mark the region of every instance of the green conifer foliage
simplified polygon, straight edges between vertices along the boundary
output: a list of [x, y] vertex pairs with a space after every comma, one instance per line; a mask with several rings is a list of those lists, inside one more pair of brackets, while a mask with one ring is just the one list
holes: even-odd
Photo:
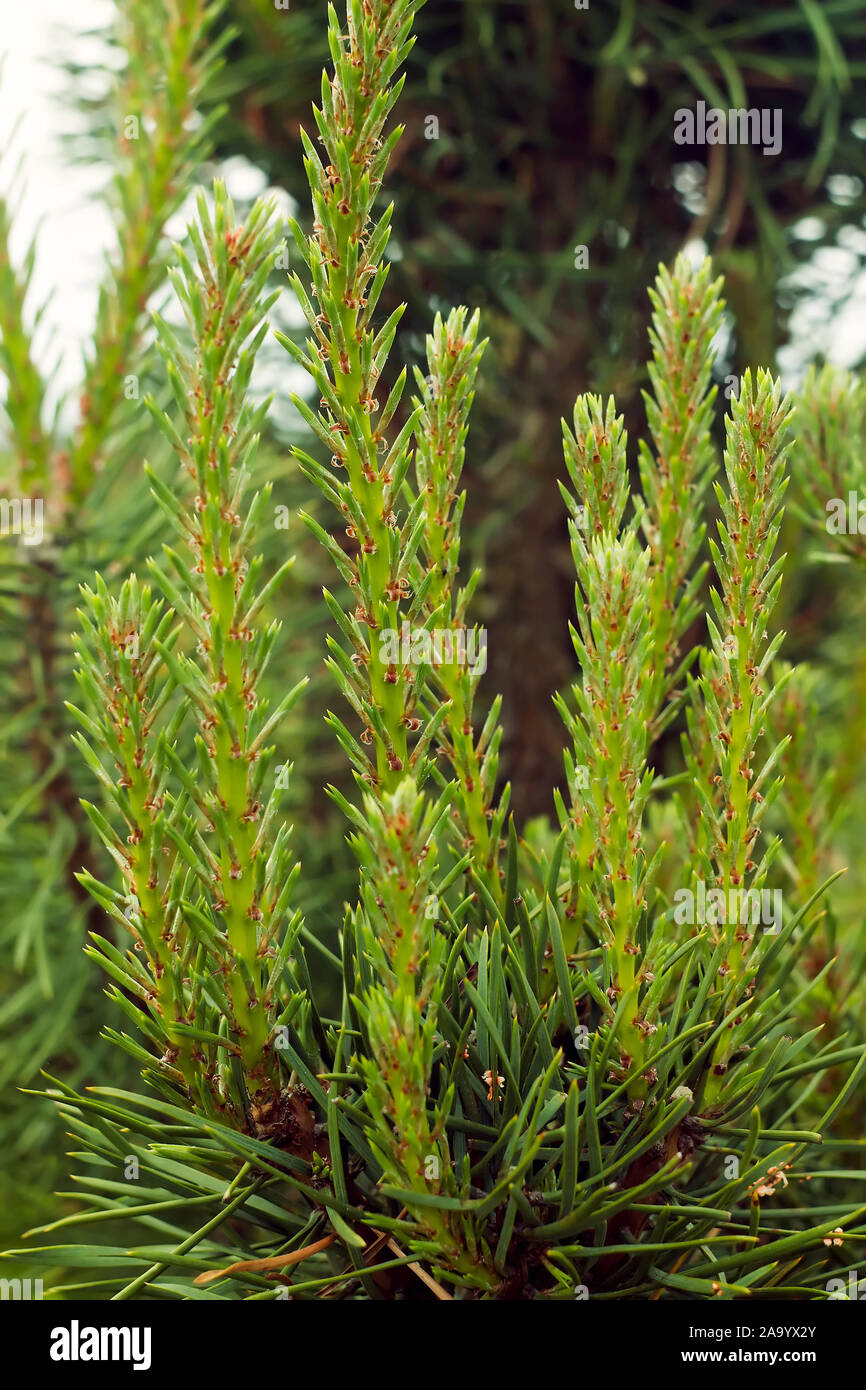
[[[30, 1083], [50, 1058], [61, 1058], [68, 1076], [81, 1077], [90, 1064], [90, 1039], [100, 1022], [102, 1002], [82, 950], [88, 928], [105, 932], [105, 919], [75, 875], [99, 856], [78, 798], [90, 788], [69, 740], [72, 727], [64, 702], [73, 696], [71, 632], [80, 584], [92, 578], [94, 566], [121, 574], [146, 554], [159, 523], [142, 473], [140, 451], [148, 420], [141, 401], [151, 363], [147, 303], [165, 282], [167, 245], [163, 230], [188, 191], [192, 172], [208, 152], [219, 108], [200, 120], [197, 106], [217, 73], [230, 30], [218, 31], [219, 7], [201, 0], [157, 0], [146, 6], [122, 1], [115, 30], [123, 61], [104, 105], [111, 177], [107, 193], [114, 231], [100, 287], [77, 412], [49, 411], [42, 310], [32, 303], [33, 246], [19, 268], [8, 254], [16, 194], [0, 202], [0, 368], [5, 386], [3, 443], [0, 447], [0, 492], [13, 520], [0, 541], [3, 670], [0, 775], [4, 790], [0, 842], [0, 942], [3, 959], [2, 1060], [4, 1148], [23, 1156], [24, 1172], [50, 1147], [48, 1125], [19, 1099], [16, 1086]], [[39, 536], [15, 533], [15, 507], [39, 509]], [[117, 1056], [114, 1077], [130, 1075]]]
[[[268, 507], [269, 489], [248, 497], [250, 466], [267, 404], [254, 409], [247, 400], [252, 365], [275, 297], [263, 292], [281, 245], [269, 205], [258, 202], [243, 225], [237, 225], [223, 186], [217, 184], [213, 216], [201, 196], [191, 234], [195, 264], [180, 251], [181, 271], [172, 277], [192, 332], [194, 351], [189, 357], [165, 322], [160, 321], [160, 345], [183, 416], [183, 436], [168, 415], [149, 403], [195, 489], [171, 489], [151, 474], [157, 499], [185, 542], [186, 557], [166, 545], [164, 564], [153, 566], [168, 605], [154, 604], [150, 591], [131, 579], [115, 604], [106, 593], [85, 591], [79, 677], [91, 713], [75, 711], [105, 757], [83, 738], [78, 741], [120, 814], [130, 851], [95, 806], [87, 808], [107, 848], [122, 868], [129, 905], [125, 911], [113, 889], [84, 875], [85, 885], [128, 923], [148, 965], [141, 983], [164, 1053], [160, 1061], [194, 1103], [269, 1134], [281, 1111], [280, 1070], [274, 1046], [277, 980], [301, 921], [290, 905], [296, 873], [285, 827], [272, 830], [280, 799], [267, 735], [291, 707], [305, 682], [294, 688], [270, 715], [259, 684], [280, 628], [266, 617], [268, 602], [292, 561], [263, 583], [261, 559], [248, 549], [256, 521]], [[195, 724], [196, 769], [185, 768], [176, 747], [184, 718]], [[184, 699], [176, 712], [167, 708], [175, 685]]]
[[[115, 1298], [547, 1300], [597, 1299], [819, 1299], [862, 1242], [865, 1217], [824, 1145], [857, 1150], [844, 1125], [866, 1067], [866, 1045], [845, 1035], [823, 1042], [813, 1016], [825, 982], [799, 966], [825, 885], [812, 852], [796, 897], [775, 908], [779, 836], [760, 841], [766, 814], [785, 810], [778, 770], [790, 744], [772, 722], [773, 696], [792, 679], [774, 665], [784, 638], [770, 628], [784, 561], [776, 555], [793, 421], [779, 382], [764, 369], [746, 373], [727, 413], [719, 541], [702, 560], [710, 475], [711, 366], [722, 291], [709, 266], [680, 259], [656, 278], [647, 438], [638, 453], [642, 494], [629, 488], [627, 438], [615, 402], [582, 395], [564, 432], [580, 676], [557, 704], [568, 736], [569, 800], [555, 799], [559, 828], [517, 829], [497, 780], [499, 702], [482, 724], [473, 707], [482, 672], [468, 610], [478, 576], [457, 588], [464, 497], [459, 491], [473, 392], [484, 376], [478, 319], [462, 306], [435, 318], [412, 412], [395, 425], [404, 375], [383, 403], [376, 395], [402, 311], [379, 324], [374, 310], [386, 278], [390, 212], [377, 198], [401, 130], [389, 129], [418, 0], [350, 0], [344, 22], [329, 8], [330, 68], [304, 149], [316, 224], [310, 238], [293, 228], [302, 267], [291, 280], [311, 333], [304, 347], [281, 340], [314, 381], [319, 405], [293, 398], [320, 452], [293, 451], [304, 480], [334, 508], [337, 534], [306, 510], [307, 525], [335, 570], [327, 664], [346, 707], [327, 721], [354, 777], [347, 791], [332, 787], [360, 873], [334, 955], [302, 923], [295, 893], [302, 880], [281, 821], [272, 744], [301, 687], [269, 704], [261, 676], [279, 641], [286, 564], [269, 572], [258, 557], [270, 495], [250, 487], [250, 469], [268, 406], [250, 404], [250, 371], [274, 302], [267, 283], [280, 251], [271, 207], [261, 202], [239, 223], [219, 182], [211, 205], [203, 195], [171, 278], [191, 328], [192, 350], [160, 320], [160, 346], [177, 411], [151, 407], [180, 465], [170, 481], [149, 469], [153, 493], [182, 540], [151, 567], [163, 599], [133, 577], [118, 586], [104, 574], [85, 590], [78, 637], [80, 750], [103, 790], [86, 812], [117, 868], [113, 878], [82, 875], [84, 885], [134, 942], [125, 954], [98, 933], [91, 950], [113, 982], [110, 995], [138, 1032], [111, 1034], [143, 1064], [139, 1089], [51, 1082], [49, 1093], [79, 1143], [86, 1206], [42, 1230], [79, 1225], [79, 1243], [27, 1247], [27, 1260], [91, 1271], [78, 1286]], [[686, 706], [683, 766], [666, 776], [651, 761], [659, 732]], [[121, 1217], [143, 1232], [135, 1244], [88, 1243], [88, 1228]], [[341, 975], [340, 999], [329, 1013], [308, 945]], [[705, 644], [693, 635], [707, 565], [714, 569]], [[762, 904], [757, 919], [717, 907], [734, 893]], [[651, 844], [659, 824], [684, 823], [681, 845]], [[131, 1157], [146, 1175], [145, 1194], [119, 1176]], [[796, 797], [785, 814], [803, 830]]]

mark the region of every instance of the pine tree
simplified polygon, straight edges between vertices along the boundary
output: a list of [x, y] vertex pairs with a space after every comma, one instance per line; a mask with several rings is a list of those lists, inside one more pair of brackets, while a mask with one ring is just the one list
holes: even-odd
[[[250, 467], [267, 408], [249, 401], [250, 372], [274, 302], [266, 284], [280, 247], [272, 209], [261, 201], [239, 222], [221, 183], [199, 205], [172, 279], [192, 332], [192, 351], [160, 320], [160, 346], [177, 410], [152, 406], [180, 465], [171, 482], [149, 470], [154, 495], [182, 539], [151, 567], [163, 599], [133, 576], [117, 588], [102, 575], [84, 592], [78, 632], [80, 749], [103, 789], [86, 812], [117, 867], [113, 880], [84, 873], [81, 882], [133, 941], [126, 953], [98, 935], [92, 950], [114, 982], [110, 995], [141, 1035], [113, 1034], [144, 1066], [139, 1090], [52, 1082], [49, 1093], [81, 1145], [89, 1206], [43, 1229], [124, 1219], [141, 1227], [141, 1242], [30, 1247], [28, 1261], [97, 1269], [85, 1284], [113, 1297], [530, 1299], [822, 1297], [864, 1226], [820, 1149], [866, 1070], [866, 1045], [822, 1044], [803, 1022], [822, 988], [796, 971], [823, 887], [816, 875], [797, 907], [741, 919], [730, 894], [763, 904], [780, 842], [759, 843], [787, 746], [770, 722], [781, 637], [769, 631], [783, 566], [775, 554], [786, 482], [790, 405], [770, 372], [746, 373], [729, 410], [707, 645], [688, 643], [698, 599], [711, 456], [711, 366], [721, 289], [708, 264], [661, 268], [654, 289], [649, 437], [640, 451], [642, 496], [629, 490], [626, 435], [614, 401], [579, 397], [565, 444], [577, 611], [572, 636], [582, 669], [571, 696], [558, 702], [568, 733], [569, 804], [558, 798], [559, 824], [520, 836], [497, 780], [498, 702], [483, 723], [474, 716], [481, 634], [467, 620], [477, 576], [457, 590], [468, 416], [483, 357], [476, 318], [461, 306], [435, 320], [411, 413], [395, 424], [404, 374], [381, 403], [377, 395], [401, 311], [378, 323], [391, 213], [376, 201], [401, 129], [387, 131], [420, 0], [350, 0], [344, 26], [329, 12], [331, 63], [315, 118], [323, 152], [303, 136], [315, 220], [311, 237], [292, 227], [302, 266], [291, 280], [311, 332], [305, 347], [282, 340], [318, 388], [319, 408], [294, 400], [325, 456], [294, 450], [305, 479], [337, 512], [340, 540], [307, 510], [307, 524], [338, 572], [324, 603], [340, 634], [329, 640], [329, 668], [347, 708], [328, 722], [354, 774], [354, 789], [331, 793], [347, 820], [360, 877], [340, 937], [341, 1002], [327, 1013], [294, 895], [301, 880], [281, 816], [271, 743], [300, 688], [268, 707], [260, 678], [277, 644], [284, 564], [269, 573], [257, 558], [269, 491], [250, 491]], [[686, 751], [678, 774], [662, 778], [651, 763], [652, 743], [680, 707], [688, 708]], [[689, 828], [679, 845], [648, 854], [645, 843], [669, 809]], [[840, 1079], [829, 1098], [816, 1094], [830, 1068]]]

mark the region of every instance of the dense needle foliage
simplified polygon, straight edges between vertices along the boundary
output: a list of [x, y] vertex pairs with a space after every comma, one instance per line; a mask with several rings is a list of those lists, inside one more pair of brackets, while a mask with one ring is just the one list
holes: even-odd
[[[476, 713], [487, 638], [471, 615], [478, 574], [460, 584], [461, 481], [473, 397], [484, 371], [478, 317], [462, 306], [436, 316], [406, 409], [407, 371], [379, 393], [402, 312], [376, 314], [388, 275], [391, 210], [378, 196], [402, 130], [391, 123], [420, 0], [351, 0], [343, 23], [329, 10], [331, 64], [303, 151], [314, 216], [311, 236], [292, 224], [292, 287], [310, 331], [305, 343], [279, 338], [315, 383], [315, 398], [292, 397], [311, 439], [292, 451], [310, 497], [302, 517], [336, 571], [320, 608], [333, 684], [344, 704], [327, 719], [353, 777], [330, 794], [345, 817], [359, 876], [333, 953], [302, 919], [299, 867], [282, 811], [287, 769], [286, 719], [305, 683], [276, 691], [265, 672], [280, 646], [288, 567], [260, 559], [275, 514], [270, 486], [253, 478], [268, 404], [253, 405], [249, 383], [286, 255], [273, 206], [261, 199], [239, 220], [222, 184], [203, 195], [170, 276], [188, 331], [157, 318], [158, 343], [174, 405], [147, 402], [175, 456], [175, 471], [146, 469], [155, 500], [176, 534], [143, 578], [100, 574], [83, 588], [77, 624], [76, 742], [100, 789], [84, 805], [108, 867], [76, 878], [103, 910], [88, 945], [130, 1030], [108, 1033], [142, 1068], [139, 1089], [51, 1082], [49, 1092], [78, 1143], [83, 1207], [44, 1229], [76, 1226], [79, 1243], [28, 1247], [22, 1259], [89, 1272], [53, 1292], [118, 1298], [826, 1298], [828, 1278], [857, 1264], [865, 1213], [850, 1196], [860, 1137], [849, 1137], [866, 1049], [842, 999], [827, 1020], [836, 923], [821, 906], [827, 871], [812, 803], [829, 785], [802, 732], [809, 678], [781, 664], [783, 637], [772, 624], [785, 568], [777, 547], [791, 462], [800, 485], [827, 430], [843, 431], [855, 470], [863, 400], [849, 379], [816, 378], [798, 415], [770, 371], [747, 371], [727, 403], [722, 469], [712, 447], [714, 342], [723, 306], [721, 280], [683, 254], [656, 279], [639, 491], [631, 489], [626, 431], [614, 401], [582, 394], [564, 431], [564, 487], [576, 578], [573, 639], [580, 675], [556, 701], [565, 728], [567, 796], [555, 795], [557, 822], [518, 827], [499, 777], [499, 701]], [[661, 776], [653, 757], [659, 737], [678, 718], [684, 734], [680, 768]], [[115, 1221], [136, 1235], [110, 1244]]]

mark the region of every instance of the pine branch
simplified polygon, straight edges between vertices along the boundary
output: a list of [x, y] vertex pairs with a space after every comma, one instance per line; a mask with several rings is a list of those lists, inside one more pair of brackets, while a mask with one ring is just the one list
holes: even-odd
[[4, 481], [4, 492], [19, 492], [23, 498], [43, 498], [48, 489], [53, 443], [43, 424], [45, 409], [45, 386], [34, 359], [33, 334], [25, 325], [25, 302], [30, 286], [35, 258], [35, 244], [29, 247], [23, 266], [18, 271], [12, 266], [9, 250], [11, 220], [7, 200], [0, 198], [0, 367], [8, 382], [3, 408], [7, 418], [14, 451], [15, 475]]
[[465, 628], [466, 609], [480, 576], [476, 570], [465, 589], [456, 590], [460, 551], [460, 527], [467, 494], [458, 492], [476, 376], [486, 342], [477, 343], [478, 313], [467, 324], [465, 308], [451, 311], [446, 322], [437, 314], [432, 335], [427, 338], [427, 378], [416, 368], [416, 380], [421, 396], [412, 403], [421, 410], [416, 429], [415, 469], [419, 494], [424, 497], [425, 526], [414, 583], [417, 592], [424, 586], [425, 630], [451, 637], [431, 668], [431, 682], [446, 707], [437, 738], [457, 777], [457, 804], [463, 851], [470, 851], [476, 871], [496, 904], [502, 905], [503, 885], [499, 867], [501, 830], [508, 809], [508, 788], [495, 800], [501, 731], [495, 707], [482, 739], [472, 732], [472, 709], [476, 691], [486, 668], [486, 632]]
[[[763, 887], [769, 860], [756, 861], [756, 845], [764, 816], [781, 786], [778, 778], [767, 783], [787, 740], [772, 748], [762, 770], [756, 772], [751, 763], [774, 692], [763, 684], [782, 640], [782, 633], [770, 640], [767, 627], [781, 587], [781, 560], [772, 560], [780, 524], [782, 500], [787, 486], [785, 441], [791, 406], [783, 400], [780, 385], [761, 369], [754, 380], [747, 371], [726, 421], [725, 466], [730, 493], [715, 488], [724, 516], [718, 527], [722, 546], [710, 545], [721, 588], [711, 592], [718, 626], [708, 619], [712, 646], [703, 661], [699, 681], [692, 684], [693, 699], [700, 699], [706, 710], [722, 799], [721, 810], [703, 794], [703, 813], [713, 828], [711, 858], [715, 883], [728, 901], [732, 889], [736, 896]], [[728, 998], [739, 998], [748, 984], [751, 937], [739, 921], [739, 914], [726, 914], [724, 930], [713, 930], [713, 939], [725, 943], [724, 957], [719, 968]], [[707, 1090], [708, 1103], [715, 1104], [730, 1060], [734, 1036], [732, 1029], [717, 1049]]]
[[[573, 689], [579, 715], [576, 719], [561, 699], [560, 709], [573, 740], [574, 760], [566, 758], [575, 809], [573, 820], [561, 813], [569, 829], [581, 817], [573, 843], [583, 831], [592, 845], [587, 861], [593, 929], [606, 954], [606, 991], [621, 1019], [617, 1034], [623, 1075], [644, 1056], [639, 1005], [638, 928], [646, 906], [648, 874], [640, 848], [642, 816], [653, 779], [647, 761], [654, 690], [645, 677], [653, 639], [645, 598], [649, 577], [649, 556], [630, 531], [617, 540], [609, 532], [585, 544], [580, 528], [572, 521], [572, 547], [578, 578], [576, 597], [578, 628], [572, 635], [583, 677]], [[585, 795], [578, 783], [577, 768], [587, 768]], [[645, 1081], [639, 1075], [634, 1094], [645, 1095]]]
[[655, 646], [655, 675], [659, 710], [682, 671], [679, 662], [681, 639], [701, 608], [696, 598], [707, 566], [691, 573], [707, 529], [701, 521], [707, 489], [716, 465], [710, 431], [717, 388], [710, 385], [713, 358], [712, 343], [722, 317], [721, 278], [713, 280], [710, 260], [705, 260], [696, 270], [682, 253], [671, 271], [661, 267], [650, 295], [654, 311], [649, 335], [654, 355], [649, 372], [654, 394], [643, 393], [653, 447], [641, 439], [639, 449], [641, 485], [646, 505], [640, 520], [651, 554], [652, 580], [650, 598]]
[[822, 533], [831, 553], [860, 560], [866, 556], [866, 504], [866, 382], [841, 369], [826, 366], [819, 371], [810, 368], [796, 397], [797, 433], [791, 449], [791, 470], [794, 487], [793, 510], [811, 531]]
[[[427, 776], [427, 747], [449, 716], [445, 705], [432, 711], [413, 751], [407, 738], [422, 726], [416, 711], [423, 697], [429, 660], [399, 651], [405, 626], [422, 634], [446, 600], [432, 568], [409, 600], [410, 578], [419, 576], [418, 552], [429, 532], [425, 493], [403, 505], [411, 437], [423, 410], [419, 402], [389, 448], [384, 432], [403, 396], [405, 373], [398, 379], [375, 429], [370, 418], [380, 408], [375, 394], [401, 315], [398, 309], [377, 333], [370, 324], [388, 271], [383, 258], [389, 235], [390, 208], [370, 230], [373, 202], [400, 129], [383, 139], [384, 123], [403, 83], [392, 79], [411, 47], [416, 0], [349, 5], [346, 35], [340, 34], [334, 10], [329, 17], [334, 76], [323, 75], [322, 107], [314, 112], [329, 162], [325, 168], [305, 135], [306, 166], [316, 217], [312, 238], [295, 235], [311, 275], [317, 315], [298, 276], [292, 282], [312, 332], [305, 354], [284, 337], [283, 344], [309, 372], [322, 394], [319, 416], [293, 398], [315, 433], [333, 449], [330, 470], [296, 450], [304, 470], [348, 521], [352, 553], [346, 554], [311, 518], [307, 518], [359, 600], [353, 614], [344, 612], [328, 594], [328, 606], [354, 649], [352, 658], [332, 642], [330, 666], [347, 701], [362, 723], [361, 744], [335, 715], [332, 724], [360, 779], [370, 787], [362, 814], [337, 797], [361, 832], [352, 839], [361, 867], [361, 906], [356, 926], [358, 942], [372, 963], [368, 986], [359, 990], [356, 1003], [370, 1052], [361, 1064], [366, 1080], [365, 1101], [372, 1118], [367, 1137], [387, 1173], [408, 1187], [402, 1198], [418, 1226], [410, 1245], [431, 1240], [452, 1276], [489, 1286], [496, 1282], [444, 1216], [412, 1195], [431, 1190], [424, 1164], [445, 1162], [441, 1120], [426, 1119], [437, 1005], [431, 991], [444, 946], [427, 902], [439, 903], [431, 876], [437, 864], [433, 828], [442, 829], [444, 802], [433, 808], [420, 790]], [[486, 784], [479, 768], [475, 808]], [[461, 739], [468, 714], [462, 689]], [[362, 744], [375, 745], [375, 761], [368, 759]], [[347, 482], [338, 481], [334, 468], [346, 468]]]
[[[304, 132], [305, 163], [317, 220], [308, 240], [295, 228], [300, 251], [309, 268], [318, 315], [297, 275], [291, 280], [314, 337], [307, 340], [306, 355], [286, 338], [280, 340], [312, 376], [322, 396], [322, 410], [316, 418], [299, 398], [293, 400], [320, 438], [332, 449], [332, 467], [347, 469], [347, 484], [296, 450], [296, 455], [323, 493], [344, 515], [354, 554], [345, 557], [332, 542], [328, 546], [357, 598], [356, 610], [343, 621], [354, 647], [354, 670], [333, 666], [344, 694], [363, 719], [363, 740], [376, 748], [373, 764], [348, 730], [341, 734], [355, 764], [372, 784], [394, 792], [404, 771], [414, 768], [407, 739], [421, 674], [404, 686], [382, 649], [381, 635], [400, 631], [408, 571], [420, 539], [419, 517], [410, 512], [401, 526], [395, 513], [409, 462], [409, 440], [417, 418], [410, 415], [391, 447], [371, 417], [379, 407], [375, 393], [402, 311], [398, 309], [378, 332], [371, 327], [376, 305], [389, 270], [383, 256], [389, 239], [390, 208], [371, 226], [373, 205], [392, 151], [402, 132], [398, 126], [383, 140], [384, 123], [401, 90], [402, 80], [392, 81], [412, 46], [411, 30], [418, 0], [376, 0], [368, 6], [350, 5], [346, 36], [340, 33], [335, 11], [328, 17], [334, 76], [323, 75], [322, 106], [313, 110], [329, 163], [325, 167]], [[401, 376], [383, 415], [386, 420], [395, 412], [406, 378]]]
[[[131, 831], [132, 854], [125, 855], [110, 827], [95, 822], [109, 850], [119, 859], [137, 905], [131, 918], [150, 961], [170, 1054], [195, 1097], [203, 1095], [191, 1063], [206, 1063], [205, 1077], [219, 1109], [228, 1095], [234, 1120], [262, 1136], [281, 1130], [287, 1119], [273, 1032], [286, 1004], [281, 995], [286, 960], [302, 923], [290, 907], [295, 871], [285, 827], [272, 830], [282, 790], [274, 780], [265, 792], [275, 751], [263, 742], [306, 684], [289, 692], [271, 718], [259, 684], [280, 628], [263, 611], [289, 563], [269, 582], [261, 583], [261, 560], [247, 548], [267, 503], [268, 491], [245, 501], [252, 458], [267, 405], [254, 408], [247, 398], [252, 367], [275, 297], [265, 287], [281, 249], [271, 205], [258, 200], [244, 225], [237, 225], [223, 185], [216, 183], [213, 214], [201, 194], [197, 222], [189, 227], [195, 263], [178, 247], [179, 271], [171, 275], [192, 332], [195, 355], [189, 356], [163, 324], [160, 349], [184, 414], [185, 440], [167, 415], [147, 402], [197, 489], [192, 502], [153, 480], [157, 499], [184, 540], [193, 564], [164, 547], [179, 584], [159, 565], [152, 566], [170, 607], [165, 617], [127, 585], [116, 609], [102, 595], [82, 644], [83, 682], [93, 708], [117, 686], [134, 685], [116, 712], [110, 698], [99, 721], [85, 720], [121, 773], [108, 787]], [[176, 749], [182, 720], [196, 715], [196, 776], [185, 769]], [[176, 683], [187, 699], [156, 737], [153, 723]], [[167, 629], [172, 610], [180, 616], [191, 656]], [[87, 886], [104, 902], [111, 890], [87, 878]], [[125, 644], [121, 671], [114, 668], [116, 643]], [[128, 627], [136, 650], [127, 673]], [[203, 1045], [193, 1051], [182, 1042], [187, 1035]], [[186, 974], [192, 978], [188, 999], [181, 983]], [[99, 656], [113, 664], [100, 673]]]
[[150, 298], [164, 280], [167, 265], [162, 247], [164, 227], [186, 194], [194, 169], [211, 151], [211, 132], [224, 111], [218, 107], [199, 121], [196, 108], [204, 89], [213, 81], [221, 66], [220, 56], [233, 34], [229, 28], [212, 38], [223, 0], [157, 0], [146, 6], [123, 0], [120, 17], [120, 43], [128, 59], [126, 73], [114, 96], [114, 119], [120, 153], [112, 190], [118, 240], [109, 260], [105, 281], [100, 290], [92, 349], [87, 357], [80, 399], [81, 420], [64, 465], [70, 506], [83, 503], [97, 473], [106, 466], [111, 435], [118, 428], [128, 378], [137, 373]]

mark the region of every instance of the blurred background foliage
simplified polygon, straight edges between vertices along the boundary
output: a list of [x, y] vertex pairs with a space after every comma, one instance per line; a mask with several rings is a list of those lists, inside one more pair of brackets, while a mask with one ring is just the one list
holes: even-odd
[[[486, 699], [504, 693], [503, 771], [530, 842], [541, 841], [561, 768], [562, 730], [551, 696], [574, 675], [568, 628], [573, 602], [573, 569], [557, 480], [563, 473], [560, 423], [580, 391], [614, 392], [633, 441], [644, 429], [649, 283], [686, 242], [712, 253], [729, 302], [716, 370], [722, 390], [750, 364], [804, 366], [833, 338], [830, 330], [805, 342], [792, 334], [822, 253], [843, 257], [838, 306], [823, 295], [828, 319], [840, 307], [866, 260], [866, 17], [861, 0], [772, 0], [746, 13], [723, 0], [681, 5], [593, 0], [587, 10], [565, 0], [427, 0], [399, 111], [407, 130], [391, 164], [395, 210], [391, 273], [379, 311], [383, 320], [398, 301], [409, 303], [389, 370], [420, 361], [434, 312], [458, 303], [479, 306], [490, 345], [479, 381], [468, 454], [464, 563], [486, 569], [474, 612], [489, 633]], [[108, 468], [81, 509], [61, 556], [43, 555], [52, 635], [46, 646], [20, 612], [20, 585], [5, 545], [2, 558], [3, 661], [0, 946], [4, 1173], [0, 1193], [7, 1243], [55, 1206], [48, 1195], [61, 1170], [63, 1142], [47, 1109], [18, 1097], [44, 1065], [73, 1084], [123, 1075], [124, 1057], [96, 1041], [105, 1016], [101, 979], [80, 949], [97, 913], [72, 876], [97, 853], [75, 806], [91, 783], [72, 752], [56, 699], [69, 697], [69, 643], [78, 586], [98, 567], [119, 579], [157, 548], [163, 536], [141, 476], [141, 458], [166, 461], [141, 411], [112, 434]], [[860, 959], [864, 882], [855, 865], [865, 810], [866, 664], [858, 637], [866, 615], [852, 568], [826, 564], [827, 538], [813, 532], [808, 505], [787, 515], [781, 546], [789, 555], [778, 624], [788, 630], [787, 660], [814, 662], [804, 739], [818, 784], [833, 770], [835, 839], [824, 836], [822, 869], [855, 863], [833, 900], [838, 919], [849, 921], [848, 960]], [[323, 0], [230, 0], [218, 23], [228, 41], [225, 64], [204, 89], [217, 165], [254, 165], [266, 182], [287, 192], [308, 231], [299, 127], [310, 129], [326, 54]], [[325, 619], [322, 560], [295, 521], [267, 537], [271, 564], [297, 551], [280, 652], [268, 678], [278, 693], [310, 673], [314, 685], [281, 734], [286, 760], [295, 762], [291, 796], [310, 936], [333, 945], [353, 878], [342, 825], [320, 789], [341, 772], [322, 714], [333, 698], [323, 667]], [[772, 158], [749, 146], [683, 147], [673, 142], [674, 112], [701, 100], [719, 106], [782, 108], [783, 149]], [[287, 460], [286, 441], [295, 433], [283, 364], [272, 436], [258, 460], [280, 506], [313, 508], [312, 491]], [[70, 62], [70, 101], [87, 109], [91, 130], [72, 156], [112, 164], [118, 143], [117, 103], [82, 97]], [[652, 828], [660, 840], [677, 834], [671, 824]], [[10, 463], [15, 449], [0, 442], [0, 464]], [[144, 353], [141, 395], [152, 385]], [[35, 738], [49, 711], [50, 735]]]

